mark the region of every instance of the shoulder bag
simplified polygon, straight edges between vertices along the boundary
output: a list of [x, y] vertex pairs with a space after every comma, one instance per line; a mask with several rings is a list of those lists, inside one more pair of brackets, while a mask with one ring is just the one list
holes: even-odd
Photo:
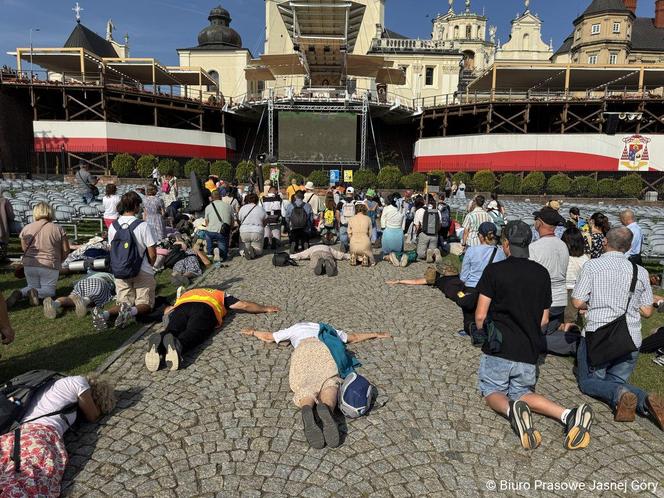
[[633, 269], [633, 273], [625, 313], [611, 322], [593, 331], [586, 331], [586, 341], [589, 364], [595, 368], [611, 363], [613, 361], [637, 350], [629, 331], [627, 323], [627, 314], [635, 289], [637, 281], [638, 269], [636, 264], [632, 263]]
[[230, 234], [231, 230], [231, 226], [227, 223], [223, 222], [223, 221], [215, 205], [215, 201], [214, 200], [211, 204], [219, 221], [221, 224], [221, 229], [219, 233], [220, 233], [227, 236]]

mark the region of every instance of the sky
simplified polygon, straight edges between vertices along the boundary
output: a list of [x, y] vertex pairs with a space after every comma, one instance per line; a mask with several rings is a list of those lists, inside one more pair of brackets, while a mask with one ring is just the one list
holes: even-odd
[[[129, 33], [131, 57], [153, 57], [167, 65], [178, 65], [176, 49], [197, 46], [197, 33], [208, 24], [207, 16], [211, 8], [218, 4], [219, 0], [80, 0], [82, 24], [105, 37], [106, 23], [110, 17], [116, 27], [115, 38], [120, 40]], [[17, 61], [5, 53], [19, 46], [28, 47], [30, 28], [40, 29], [33, 32], [33, 47], [61, 47], [74, 27], [75, 19], [72, 9], [76, 2], [69, 0], [0, 0], [0, 63], [15, 67]], [[431, 35], [431, 21], [435, 15], [448, 9], [448, 0], [386, 0], [386, 27], [409, 37], [428, 39]], [[555, 50], [572, 31], [572, 22], [589, 4], [591, 0], [531, 0], [531, 11], [539, 15], [543, 22], [543, 40], [548, 43], [552, 38]], [[264, 39], [264, 0], [220, 0], [233, 19], [231, 26], [241, 34], [244, 46], [256, 56], [262, 52]], [[505, 43], [509, 36], [511, 20], [525, 9], [523, 0], [472, 0], [472, 11], [486, 14], [490, 24], [498, 27], [497, 39]], [[637, 15], [653, 17], [655, 0], [640, 0]], [[455, 0], [455, 11], [464, 9], [464, 0]]]

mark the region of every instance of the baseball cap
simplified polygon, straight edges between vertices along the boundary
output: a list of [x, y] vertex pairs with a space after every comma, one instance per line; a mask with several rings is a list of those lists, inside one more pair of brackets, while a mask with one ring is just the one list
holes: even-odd
[[366, 193], [367, 197], [374, 197], [376, 194], [375, 190], [369, 188]]
[[503, 230], [503, 236], [508, 240], [510, 248], [510, 252], [513, 257], [522, 258], [529, 258], [529, 251], [528, 247], [532, 239], [532, 231], [529, 225], [520, 220], [509, 221]]
[[558, 211], [549, 206], [545, 206], [539, 211], [534, 212], [533, 215], [535, 219], [539, 219], [546, 224], [552, 226], [556, 226], [564, 224], [565, 222], [564, 218], [560, 215]]
[[482, 223], [481, 223], [478, 229], [479, 234], [480, 234], [485, 237], [490, 233], [496, 233], [497, 229], [496, 225], [492, 222], [484, 222]]
[[346, 189], [346, 193], [347, 195], [351, 195], [354, 194], [354, 188], [352, 187], [347, 187]]

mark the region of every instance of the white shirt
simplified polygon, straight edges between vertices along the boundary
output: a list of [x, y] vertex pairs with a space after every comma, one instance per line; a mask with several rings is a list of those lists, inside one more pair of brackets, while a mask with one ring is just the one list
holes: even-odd
[[314, 215], [318, 215], [322, 209], [321, 210], [321, 205], [320, 198], [313, 192], [306, 192], [304, 198], [305, 202], [307, 202], [311, 207]]
[[570, 256], [569, 259], [566, 278], [566, 285], [568, 290], [574, 289], [578, 276], [584, 264], [590, 260], [589, 256], [585, 255], [578, 257], [574, 257]]
[[416, 210], [414, 215], [413, 224], [415, 226], [421, 226], [423, 222], [424, 218], [424, 214], [426, 213], [427, 209], [427, 207], [423, 207], [417, 210]]
[[381, 227], [385, 229], [390, 228], [394, 228], [401, 229], [403, 224], [404, 219], [404, 215], [396, 206], [388, 205], [383, 211], [381, 215]]
[[553, 235], [544, 237], [530, 244], [529, 248], [530, 260], [534, 261], [545, 267], [548, 271], [550, 276], [552, 289], [552, 307], [565, 307], [567, 304], [567, 282], [566, 277], [569, 258], [569, 251], [565, 243]]
[[117, 206], [121, 199], [119, 195], [114, 195], [110, 196], [104, 196], [102, 200], [102, 204], [104, 208], [104, 212], [103, 217], [107, 219], [117, 219], [119, 215], [117, 210]]
[[[279, 343], [285, 341], [290, 341], [294, 348], [297, 348], [303, 340], [313, 338], [318, 338], [320, 327], [320, 323], [308, 322], [300, 322], [288, 328], [273, 333], [273, 338], [276, 343]], [[348, 338], [346, 333], [340, 330], [336, 330], [339, 337], [343, 343], [347, 342]]]
[[[147, 255], [147, 248], [156, 245], [158, 240], [151, 226], [147, 222], [142, 222], [134, 229], [134, 235], [139, 251], [144, 253], [143, 262], [141, 267], [141, 271], [151, 275], [155, 274], [152, 265], [149, 263]], [[120, 216], [117, 221], [121, 226], [125, 225], [129, 225], [137, 219], [133, 216]], [[114, 227], [110, 226], [108, 230], [108, 241], [110, 245], [116, 233]]]
[[[86, 391], [91, 389], [86, 379], [81, 376], [72, 376], [60, 379], [54, 382], [51, 386], [46, 388], [41, 394], [38, 393], [33, 404], [28, 409], [22, 421], [27, 421], [48, 413], [54, 412], [64, 408], [70, 404], [78, 402], [78, 398]], [[63, 414], [66, 419], [66, 422], [60, 414], [42, 418], [34, 422], [40, 424], [49, 426], [55, 429], [61, 437], [68, 428], [75, 422], [77, 413], [75, 409], [71, 414]]]

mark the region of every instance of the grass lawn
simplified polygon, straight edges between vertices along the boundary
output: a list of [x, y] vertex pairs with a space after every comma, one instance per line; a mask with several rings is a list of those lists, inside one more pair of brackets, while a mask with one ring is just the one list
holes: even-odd
[[[115, 350], [143, 325], [135, 324], [123, 330], [110, 329], [103, 333], [96, 333], [92, 327], [90, 316], [80, 320], [72, 310], [56, 320], [45, 320], [41, 307], [31, 308], [25, 300], [10, 311], [10, 320], [17, 336], [11, 345], [0, 345], [0, 383], [31, 369], [48, 369], [70, 374], [81, 374], [95, 369]], [[22, 287], [25, 283], [16, 279], [12, 272], [0, 272], [0, 290], [6, 297], [14, 290]], [[158, 275], [157, 295], [174, 298], [176, 289], [170, 285], [168, 274], [165, 272]], [[84, 275], [80, 274], [60, 278], [56, 295], [61, 296], [68, 295], [75, 282]]]

